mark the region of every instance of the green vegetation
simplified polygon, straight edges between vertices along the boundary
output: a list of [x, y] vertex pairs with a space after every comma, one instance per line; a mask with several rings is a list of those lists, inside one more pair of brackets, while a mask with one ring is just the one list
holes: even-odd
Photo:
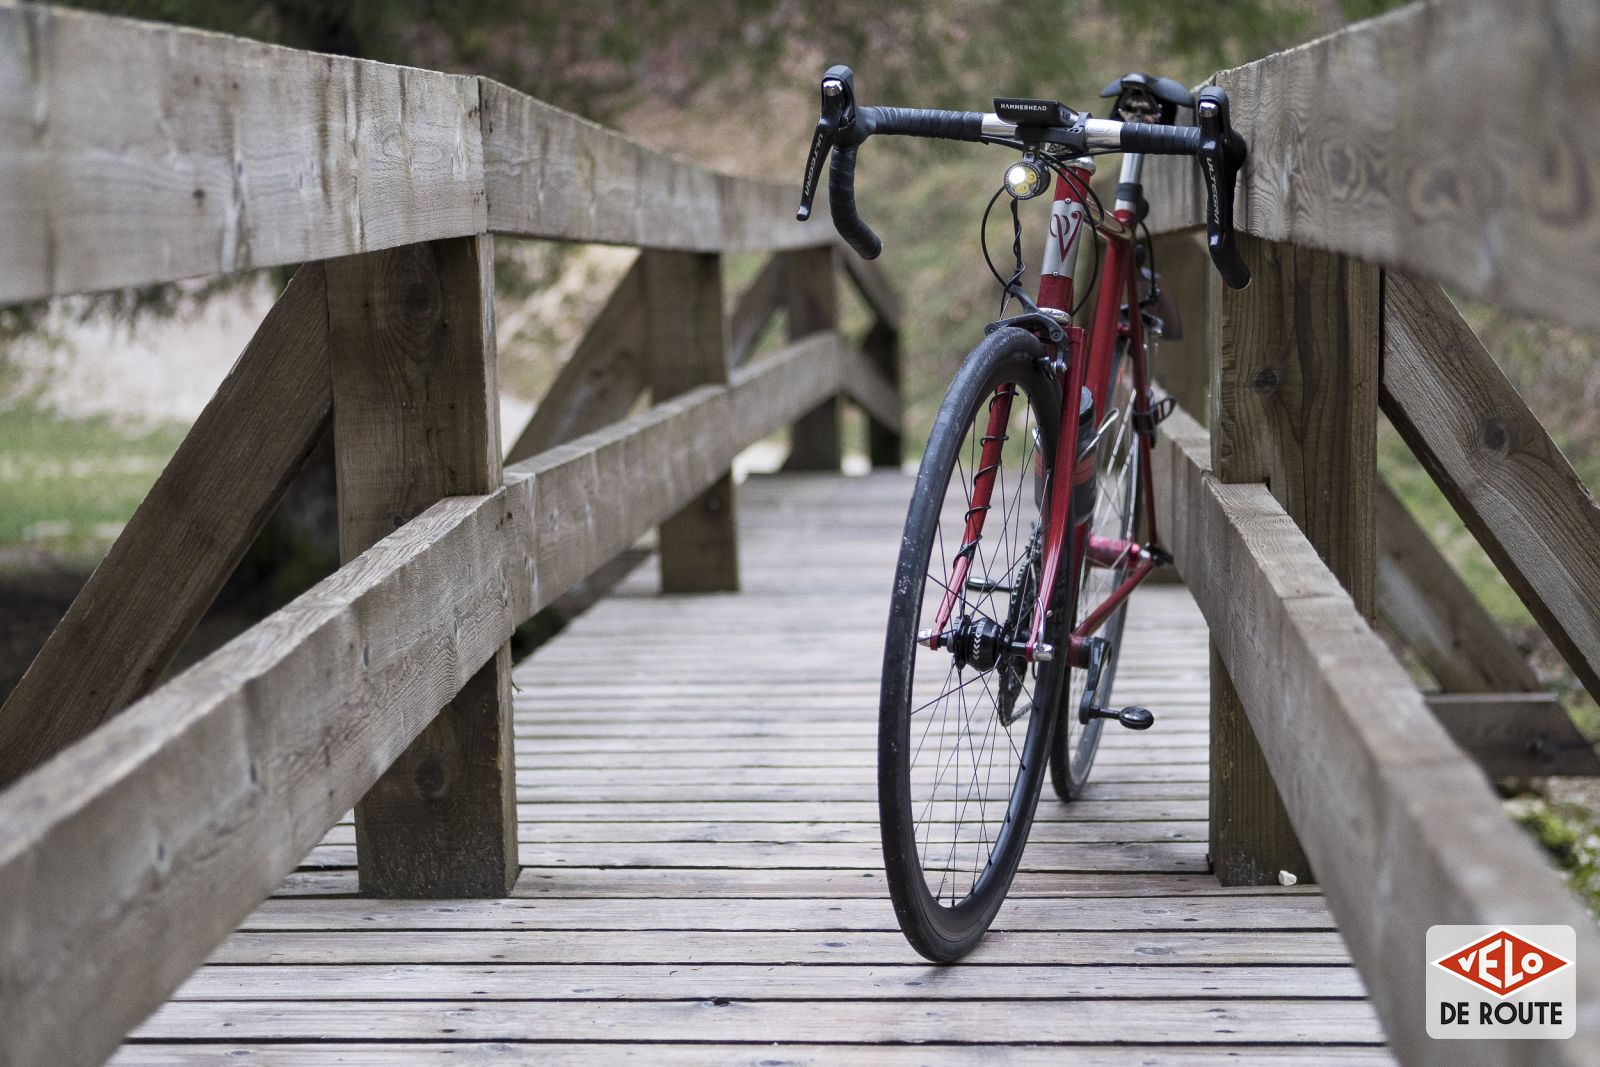
[[0, 409], [0, 546], [23, 544], [45, 548], [73, 558], [98, 558], [143, 498], [184, 435], [183, 425], [167, 425], [129, 431], [104, 418], [64, 419], [26, 402]]
[[1509, 800], [1507, 806], [1514, 818], [1540, 842], [1556, 862], [1569, 886], [1596, 918], [1600, 921], [1600, 813], [1593, 804], [1552, 801], [1536, 795]]

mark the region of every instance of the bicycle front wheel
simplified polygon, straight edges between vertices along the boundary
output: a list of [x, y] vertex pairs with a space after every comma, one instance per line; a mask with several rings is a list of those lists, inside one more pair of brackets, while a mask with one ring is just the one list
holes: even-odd
[[[989, 336], [966, 360], [947, 394], [930, 435], [910, 504], [896, 575], [886, 646], [880, 710], [879, 765], [880, 821], [888, 884], [901, 928], [916, 951], [935, 961], [951, 961], [970, 951], [988, 929], [1006, 894], [1022, 856], [1042, 783], [1066, 659], [1032, 665], [1011, 650], [1026, 639], [1039, 593], [1039, 561], [1060, 411], [1058, 387], [1041, 367], [1041, 345], [1025, 331], [1005, 328]], [[951, 611], [937, 649], [917, 637], [931, 629], [945, 600]], [[967, 542], [968, 516], [983, 512], [981, 536]], [[1060, 647], [1062, 624], [1051, 622], [1043, 639]], [[986, 438], [998, 443], [984, 462]]]

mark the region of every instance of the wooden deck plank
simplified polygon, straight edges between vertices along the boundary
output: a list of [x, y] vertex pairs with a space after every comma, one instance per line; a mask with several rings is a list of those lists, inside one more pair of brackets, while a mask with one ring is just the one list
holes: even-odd
[[585, 1001], [542, 1001], [536, 1006], [499, 1002], [383, 1002], [382, 1006], [360, 1002], [173, 1002], [136, 1031], [136, 1037], [172, 1040], [210, 1037], [222, 1026], [233, 1040], [365, 1039], [695, 1041], [830, 1041], [845, 1033], [864, 1043], [939, 1042], [974, 1045], [996, 1044], [995, 1038], [1014, 1034], [1019, 1043], [1116, 1043], [1136, 1032], [1147, 1037], [1234, 1045], [1261, 1042], [1359, 1042], [1374, 1037], [1376, 1021], [1368, 1003], [1341, 999], [1272, 1001], [1138, 1000], [894, 1001], [729, 1001], [722, 998], [706, 1001], [614, 1001], [601, 1005]]
[[[814, 843], [770, 845], [758, 843], [647, 843], [519, 845], [519, 857], [525, 866], [559, 867], [563, 865], [630, 868], [666, 866], [751, 869], [766, 868], [812, 868], [868, 870], [881, 866], [881, 854], [877, 843]], [[1086, 844], [1031, 842], [1027, 854], [1030, 871], [1163, 871], [1200, 873], [1207, 870], [1204, 843], [1123, 841]], [[308, 866], [355, 866], [356, 851], [353, 845], [321, 845], [311, 851], [304, 864]]]
[[[594, 1063], [690, 1064], [699, 1067], [847, 1067], [868, 1062], [876, 1067], [948, 1067], [973, 1063], [974, 1048], [964, 1045], [883, 1046], [788, 1044], [780, 1050], [769, 1045], [685, 1044], [592, 1042], [576, 1043], [453, 1042], [422, 1044], [278, 1043], [268, 1047], [233, 1044], [133, 1044], [112, 1060], [112, 1067], [211, 1067], [224, 1057], [247, 1056], [252, 1064], [364, 1067], [390, 1067], [398, 1062], [417, 1065], [522, 1064], [533, 1061], [554, 1067], [593, 1067]], [[1189, 1067], [1238, 1062], [1238, 1050], [1223, 1046], [1166, 1045], [1078, 1046], [1069, 1049], [1074, 1067]], [[1059, 1067], [1064, 1055], [1061, 1046], [989, 1046], [982, 1048], [983, 1062], [990, 1067]], [[1315, 1061], [1324, 1067], [1361, 1067], [1393, 1064], [1383, 1048], [1319, 1044], [1314, 1049]], [[1308, 1059], [1305, 1045], [1255, 1045], [1249, 1049], [1251, 1067], [1301, 1067]]]
[[999, 997], [1027, 999], [1138, 999], [1209, 996], [1225, 999], [1330, 997], [1363, 998], [1366, 989], [1353, 969], [1340, 966], [1180, 966], [1157, 968], [1133, 965], [1067, 966], [1042, 965], [1030, 968], [1023, 982], [1010, 969], [995, 967], [942, 968], [925, 964], [873, 966], [820, 965], [779, 970], [763, 965], [414, 965], [333, 965], [238, 965], [205, 967], [174, 996], [179, 1000], [408, 1000], [420, 984], [436, 997], [454, 1000], [527, 1000], [532, 990], [543, 1000], [670, 1000], [727, 998], [793, 1000], [832, 998], [844, 987], [859, 997], [900, 1000]]
[[[662, 843], [787, 845], [821, 843], [878, 844], [879, 832], [875, 822], [829, 824], [813, 822], [650, 822], [644, 823], [587, 821], [570, 823], [553, 822], [521, 824], [519, 832], [522, 842], [544, 844], [655, 844]], [[1085, 820], [1044, 824], [1030, 835], [1030, 841], [1056, 843], [1186, 841], [1204, 840], [1205, 824], [1201, 818], [1169, 821], [1115, 821]], [[353, 844], [356, 839], [353, 825], [341, 824], [324, 839], [327, 844]]]
[[[595, 897], [617, 900], [738, 896], [766, 899], [805, 899], [826, 896], [837, 899], [888, 897], [882, 870], [850, 871], [785, 869], [601, 868], [564, 867], [558, 869], [525, 867], [511, 899], [581, 899]], [[1012, 886], [1007, 899], [1040, 898], [1183, 896], [1192, 899], [1213, 896], [1319, 895], [1314, 887], [1222, 887], [1211, 875], [1145, 872], [1071, 872], [1047, 874], [1035, 873]], [[301, 870], [288, 877], [278, 891], [280, 897], [351, 896], [357, 892], [353, 868]]]
[[[564, 931], [499, 931], [467, 930], [436, 933], [413, 931], [403, 938], [388, 937], [383, 931], [236, 933], [212, 956], [213, 963], [603, 963], [624, 964], [662, 962], [692, 964], [723, 963], [801, 964], [830, 963], [891, 964], [918, 960], [898, 931], [767, 931], [756, 937], [744, 931], [587, 931], [581, 938]], [[1188, 932], [1184, 931], [1086, 932], [1076, 931], [1012, 931], [996, 928], [962, 966], [1121, 963], [1155, 966], [1178, 964], [1343, 964], [1349, 959], [1338, 933], [1309, 931]]]
[[[620, 908], [612, 898], [552, 902], [526, 899], [425, 901], [278, 899], [265, 903], [242, 928], [246, 932], [392, 930], [815, 930], [896, 930], [892, 908], [886, 898], [851, 899], [823, 898], [764, 901], [755, 898], [702, 898], [641, 900]], [[1235, 902], [1222, 898], [1197, 901], [1177, 896], [1131, 901], [1101, 898], [1073, 900], [1027, 898], [1008, 902], [1003, 912], [1007, 930], [1166, 930], [1239, 929], [1243, 924], [1254, 930], [1332, 929], [1335, 923], [1319, 897], [1267, 897], [1252, 904], [1246, 916]]]
[[[875, 780], [875, 720], [883, 610], [909, 479], [888, 473], [858, 479], [819, 475], [753, 479], [740, 487], [741, 594], [660, 598], [645, 566], [515, 672], [521, 877], [509, 900], [383, 901], [354, 897], [352, 826], [343, 820], [290, 879], [122, 1050], [116, 1064], [194, 1063], [240, 1051], [263, 1063], [568, 1062], [734, 1063], [971, 1062], [1196, 1063], [1247, 1050], [1254, 1062], [1388, 1063], [1381, 1030], [1319, 892], [1302, 887], [1222, 887], [1206, 872], [1207, 634], [1181, 587], [1140, 594], [1126, 632], [1149, 651], [1119, 682], [1119, 695], [1155, 706], [1159, 725], [1149, 735], [1107, 734], [1090, 791], [1074, 805], [1044, 798], [1028, 852], [992, 935], [962, 966], [935, 968], [914, 955], [894, 925], [879, 854]], [[819, 509], [863, 516], [848, 532], [818, 522]], [[823, 624], [837, 653], [821, 661], [813, 640]]]

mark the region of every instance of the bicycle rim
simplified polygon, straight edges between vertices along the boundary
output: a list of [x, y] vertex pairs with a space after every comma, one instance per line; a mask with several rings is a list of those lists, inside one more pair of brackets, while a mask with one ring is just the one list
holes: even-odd
[[975, 637], [971, 660], [917, 644], [917, 632], [931, 628], [938, 605], [945, 597], [981, 465], [979, 459], [997, 389], [1016, 388], [981, 539], [970, 549], [971, 570], [955, 597], [950, 629], [1026, 636], [1036, 596], [1042, 500], [1049, 481], [1060, 414], [1056, 386], [1037, 367], [1038, 342], [1019, 330], [994, 334], [969, 357], [945, 399], [925, 453], [903, 538], [886, 650], [880, 722], [879, 794], [886, 869], [900, 924], [914, 947], [929, 959], [950, 960], [971, 950], [993, 919], [1020, 861], [1042, 782], [1064, 663], [1030, 665], [1002, 656], [991, 663]]

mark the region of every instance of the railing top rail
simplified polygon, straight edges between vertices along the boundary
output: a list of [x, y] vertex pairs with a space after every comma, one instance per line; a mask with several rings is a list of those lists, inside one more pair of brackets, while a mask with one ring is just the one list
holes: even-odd
[[[1234, 217], [1238, 228], [1260, 237], [1338, 252], [1416, 273], [1477, 297], [1581, 327], [1600, 327], [1600, 303], [1592, 299], [1600, 274], [1600, 130], [1590, 118], [1600, 106], [1600, 17], [1591, 3], [1561, 2], [1530, 5], [1509, 0], [1421, 0], [1395, 12], [1215, 76], [1232, 96], [1233, 120], [1251, 145]], [[1194, 167], [1182, 161], [1158, 161], [1145, 171], [1154, 231], [1200, 226], [1205, 199]]]
[[213, 33], [32, 4], [0, 4], [0, 304], [329, 258], [423, 241], [485, 232], [696, 251], [772, 250], [828, 243], [831, 232], [793, 221], [792, 190], [776, 183], [723, 175], [653, 149], [489, 80], [301, 51]]

